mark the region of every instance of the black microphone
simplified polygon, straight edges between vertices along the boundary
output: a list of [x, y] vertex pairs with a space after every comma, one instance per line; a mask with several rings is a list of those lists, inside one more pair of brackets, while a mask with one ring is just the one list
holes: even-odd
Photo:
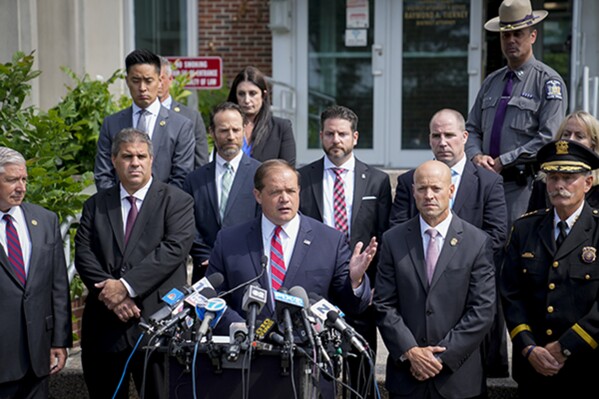
[[293, 344], [293, 325], [291, 315], [304, 307], [304, 304], [302, 299], [298, 297], [290, 295], [280, 291], [275, 291], [274, 295], [275, 303], [275, 309], [278, 321], [283, 323], [283, 328], [285, 340], [288, 344]]
[[232, 322], [229, 327], [229, 339], [230, 343], [227, 352], [227, 360], [234, 362], [238, 360], [242, 347], [246, 341], [248, 337], [248, 329], [244, 322]]
[[259, 274], [255, 277], [247, 281], [242, 283], [231, 289], [227, 291], [219, 293], [218, 297], [221, 298], [234, 292], [260, 279], [264, 274], [265, 273], [268, 262], [268, 258], [264, 254], [261, 258], [260, 264], [262, 268], [262, 269]]
[[255, 282], [246, 287], [242, 302], [242, 309], [248, 314], [247, 321], [249, 342], [253, 342], [255, 337], [256, 319], [257, 316], [262, 310], [267, 301], [267, 291], [259, 286], [258, 282]]
[[347, 324], [339, 315], [338, 313], [332, 310], [327, 313], [327, 320], [326, 324], [340, 332], [345, 339], [349, 340], [352, 345], [360, 352], [366, 356], [370, 357], [367, 349], [357, 337], [357, 334], [352, 327]]
[[261, 341], [268, 340], [273, 342], [282, 346], [284, 345], [284, 338], [276, 330], [276, 325], [275, 321], [267, 317], [258, 327], [256, 330], [256, 338]]
[[308, 338], [310, 344], [312, 348], [316, 348], [315, 343], [312, 325], [310, 321], [310, 317], [307, 310], [309, 307], [309, 301], [308, 296], [305, 290], [302, 286], [295, 286], [289, 289], [289, 294], [301, 298], [303, 302], [304, 306], [300, 310], [300, 320]]

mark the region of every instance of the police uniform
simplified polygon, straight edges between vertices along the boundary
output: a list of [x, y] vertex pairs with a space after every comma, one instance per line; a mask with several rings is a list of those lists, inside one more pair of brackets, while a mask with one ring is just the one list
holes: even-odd
[[[558, 247], [556, 243], [555, 210], [551, 208], [532, 212], [523, 216], [514, 223], [508, 243], [500, 281], [500, 289], [506, 322], [513, 346], [512, 367], [513, 378], [518, 382], [520, 392], [523, 397], [596, 397], [597, 393], [591, 394], [586, 393], [595, 389], [599, 366], [599, 352], [597, 348], [599, 340], [599, 261], [596, 248], [599, 244], [599, 211], [593, 209], [585, 202], [580, 213], [562, 244]], [[581, 145], [565, 140], [546, 144], [539, 152], [538, 157], [545, 172], [575, 173], [599, 167], [599, 157]], [[554, 341], [559, 341], [566, 360], [563, 367], [555, 376], [545, 377], [536, 372], [522, 352], [529, 345], [543, 346]]]
[[[508, 103], [501, 135], [500, 150], [500, 159], [504, 168], [502, 172], [508, 208], [508, 216], [510, 223], [526, 211], [531, 189], [531, 180], [534, 175], [533, 165], [535, 161], [537, 152], [541, 147], [552, 139], [565, 115], [568, 103], [566, 87], [558, 72], [532, 57], [516, 70], [511, 97]], [[466, 146], [466, 152], [470, 160], [478, 154], [489, 154], [492, 129], [496, 111], [506, 83], [508, 67], [506, 66], [488, 76], [483, 83], [468, 117], [466, 128], [469, 134]]]

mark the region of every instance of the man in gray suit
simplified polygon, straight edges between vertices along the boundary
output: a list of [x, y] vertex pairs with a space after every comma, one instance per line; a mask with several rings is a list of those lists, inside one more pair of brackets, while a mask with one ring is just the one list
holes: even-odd
[[160, 60], [158, 56], [146, 50], [134, 50], [125, 59], [127, 75], [126, 80], [133, 102], [132, 106], [105, 118], [100, 133], [97, 145], [97, 153], [94, 167], [95, 181], [98, 191], [112, 187], [119, 181], [111, 160], [111, 150], [112, 142], [116, 134], [125, 128], [135, 127], [149, 135], [152, 141], [154, 152], [152, 171], [153, 179], [181, 187], [186, 176], [194, 167], [194, 159], [195, 141], [192, 122], [181, 115], [162, 106], [158, 97], [158, 91], [161, 83], [160, 70]]
[[194, 207], [196, 230], [196, 236], [190, 253], [194, 264], [192, 282], [196, 282], [204, 276], [216, 237], [220, 229], [255, 219], [260, 213], [260, 207], [254, 198], [253, 189], [253, 179], [260, 162], [246, 155], [242, 152], [244, 128], [244, 113], [237, 104], [226, 102], [215, 107], [210, 118], [210, 132], [213, 138], [216, 154], [213, 161], [189, 174], [185, 180], [183, 189], [194, 197]]
[[39, 206], [23, 202], [26, 191], [27, 175], [26, 161], [19, 152], [0, 146], [0, 305], [0, 358], [3, 364], [0, 368], [0, 398], [48, 398], [48, 376], [59, 372], [65, 365], [68, 349], [72, 344], [71, 309], [69, 295], [69, 286], [62, 242], [57, 215]]
[[162, 85], [159, 89], [158, 95], [163, 106], [183, 116], [192, 121], [194, 127], [195, 147], [195, 155], [194, 170], [208, 163], [208, 154], [207, 135], [205, 125], [201, 115], [198, 111], [187, 106], [175, 100], [170, 94], [170, 89], [173, 79], [171, 64], [167, 58], [159, 56], [161, 64], [161, 73]]
[[454, 191], [449, 167], [438, 161], [428, 161], [417, 168], [414, 176], [413, 193], [420, 215], [390, 229], [383, 235], [382, 250], [375, 287], [374, 304], [378, 314], [377, 325], [388, 351], [386, 385], [391, 398], [417, 397], [422, 398], [469, 398], [482, 395], [484, 377], [479, 347], [493, 320], [496, 296], [491, 237], [453, 214], [448, 207]]

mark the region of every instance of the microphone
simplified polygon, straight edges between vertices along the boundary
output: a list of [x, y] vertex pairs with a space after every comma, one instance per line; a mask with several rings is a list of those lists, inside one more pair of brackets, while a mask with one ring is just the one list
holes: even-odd
[[291, 288], [288, 293], [302, 299], [303, 303], [303, 307], [301, 308], [299, 313], [303, 329], [308, 338], [310, 344], [312, 348], [316, 348], [315, 343], [313, 331], [313, 328], [310, 321], [310, 317], [306, 309], [310, 308], [309, 307], [309, 301], [308, 296], [305, 290], [302, 286], [295, 286]]
[[303, 299], [278, 291], [274, 291], [275, 309], [277, 316], [277, 320], [282, 321], [284, 328], [283, 327], [284, 332], [285, 342], [293, 345], [293, 325], [291, 317], [291, 314], [297, 312], [304, 307]]
[[186, 308], [181, 311], [182, 312], [177, 313], [174, 317], [169, 320], [156, 331], [153, 335], [154, 336], [159, 336], [163, 334], [172, 327], [179, 323], [182, 319], [183, 321], [190, 311], [190, 308]]
[[192, 286], [190, 287], [187, 285], [183, 287], [183, 292], [175, 288], [172, 289], [160, 299], [167, 305], [165, 305], [157, 311], [152, 314], [149, 318], [150, 323], [156, 324], [169, 317], [171, 313], [175, 314], [181, 311], [183, 308], [182, 306], [184, 302], [189, 304], [193, 307], [195, 307], [195, 303], [205, 301], [204, 296], [198, 297], [198, 293], [202, 292], [205, 288], [210, 288], [213, 290], [224, 282], [224, 276], [220, 273], [215, 273], [202, 279]]
[[259, 274], [255, 277], [247, 281], [242, 283], [231, 289], [227, 291], [219, 293], [218, 297], [221, 298], [234, 292], [248, 285], [249, 285], [258, 280], [264, 275], [268, 263], [268, 259], [264, 254], [261, 258], [260, 264], [262, 269]]
[[367, 349], [357, 337], [357, 334], [352, 327], [347, 324], [339, 315], [338, 313], [332, 310], [327, 313], [327, 318], [326, 325], [331, 327], [340, 332], [345, 339], [349, 340], [352, 345], [360, 352], [366, 356], [370, 357]]
[[249, 342], [253, 342], [255, 337], [255, 327], [257, 314], [259, 314], [262, 310], [267, 301], [267, 291], [260, 287], [256, 282], [247, 286], [242, 302], [242, 308], [248, 315], [247, 321]]
[[262, 341], [268, 339], [275, 343], [280, 345], [284, 345], [284, 338], [276, 331], [276, 325], [275, 321], [267, 317], [260, 325], [256, 330], [256, 339]]
[[312, 305], [310, 306], [310, 310], [312, 314], [323, 322], [326, 322], [328, 312], [333, 311], [339, 314], [343, 317], [344, 313], [337, 307], [321, 296], [315, 293], [311, 292], [309, 295]]
[[225, 301], [221, 298], [210, 298], [204, 307], [196, 307], [196, 314], [202, 322], [196, 334], [196, 342], [199, 342], [203, 336], [205, 336], [209, 328], [214, 328], [220, 320], [227, 307]]
[[232, 322], [229, 327], [229, 337], [230, 343], [227, 352], [227, 360], [234, 362], [238, 360], [241, 350], [242, 346], [246, 340], [248, 336], [248, 329], [244, 322]]

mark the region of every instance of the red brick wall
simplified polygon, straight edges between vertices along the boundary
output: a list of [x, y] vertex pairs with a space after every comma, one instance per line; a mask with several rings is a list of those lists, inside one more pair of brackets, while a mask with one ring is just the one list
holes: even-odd
[[268, 27], [269, 19], [269, 0], [198, 0], [199, 26], [199, 56], [220, 56], [223, 61], [223, 73], [225, 80], [224, 85], [229, 87], [236, 74], [244, 67], [250, 65], [257, 67], [268, 76], [272, 76], [272, 36]]

